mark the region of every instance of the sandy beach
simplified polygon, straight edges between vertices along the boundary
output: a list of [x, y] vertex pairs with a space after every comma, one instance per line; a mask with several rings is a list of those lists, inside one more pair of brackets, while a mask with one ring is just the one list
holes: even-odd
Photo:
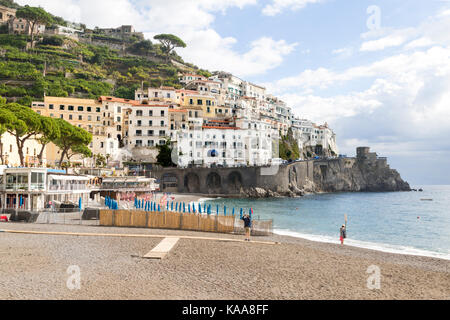
[[[281, 243], [273, 245], [239, 242], [223, 242], [208, 240], [181, 239], [175, 249], [164, 260], [149, 260], [140, 258], [160, 242], [162, 238], [141, 238], [20, 234], [0, 232], [0, 269], [2, 273], [0, 284], [0, 299], [450, 299], [450, 261], [431, 258], [392, 254], [352, 247], [321, 243], [286, 236], [254, 237], [254, 240], [277, 241]], [[0, 225], [0, 229], [87, 233], [187, 235], [241, 239], [241, 236], [183, 231], [89, 226], [6, 223]], [[367, 289], [367, 268], [372, 265], [379, 266], [381, 273], [381, 288], [373, 290]], [[66, 284], [68, 277], [67, 268], [73, 265], [79, 266], [81, 273], [81, 289], [69, 290]]]

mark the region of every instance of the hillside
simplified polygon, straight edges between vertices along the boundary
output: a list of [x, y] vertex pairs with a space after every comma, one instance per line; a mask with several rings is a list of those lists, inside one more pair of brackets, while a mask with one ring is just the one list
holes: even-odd
[[[28, 106], [32, 100], [41, 100], [44, 95], [52, 96], [94, 98], [103, 95], [112, 95], [123, 98], [133, 99], [135, 89], [141, 86], [172, 86], [176, 88], [181, 88], [178, 78], [179, 71], [189, 71], [207, 75], [209, 73], [183, 61], [176, 53], [172, 52], [168, 61], [161, 44], [146, 40], [140, 40], [135, 38], [123, 39], [112, 38], [92, 31], [83, 35], [78, 41], [58, 35], [38, 35], [34, 48], [27, 47], [27, 36], [6, 34], [7, 30], [1, 28], [0, 41], [0, 96], [6, 97], [10, 101], [16, 101]], [[66, 24], [67, 22], [58, 17], [52, 16], [55, 23]], [[1, 0], [0, 4], [13, 6], [14, 2], [6, 0]]]

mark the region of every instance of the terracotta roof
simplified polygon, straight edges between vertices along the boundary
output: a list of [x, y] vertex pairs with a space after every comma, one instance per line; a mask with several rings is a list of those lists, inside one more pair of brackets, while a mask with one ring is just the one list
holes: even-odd
[[100, 96], [99, 99], [99, 101], [104, 101], [119, 102], [132, 104], [139, 103], [138, 101], [134, 100], [119, 98], [107, 96]]
[[188, 110], [184, 109], [169, 109], [169, 112], [188, 112]]
[[201, 127], [204, 129], [225, 129], [236, 130], [240, 130], [240, 128], [236, 127], [229, 127], [213, 126], [205, 126], [205, 125]]

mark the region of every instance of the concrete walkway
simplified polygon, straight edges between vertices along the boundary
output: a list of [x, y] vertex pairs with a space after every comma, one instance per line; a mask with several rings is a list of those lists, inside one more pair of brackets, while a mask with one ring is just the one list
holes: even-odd
[[169, 238], [164, 238], [158, 245], [145, 255], [144, 254], [143, 258], [152, 259], [163, 259], [175, 246], [179, 240], [179, 238], [177, 237], [173, 237]]

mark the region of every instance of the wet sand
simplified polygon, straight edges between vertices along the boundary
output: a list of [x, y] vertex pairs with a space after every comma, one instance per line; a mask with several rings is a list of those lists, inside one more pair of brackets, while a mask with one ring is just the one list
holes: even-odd
[[[284, 236], [254, 237], [254, 240], [277, 241], [281, 244], [272, 245], [240, 242], [222, 242], [206, 240], [181, 239], [175, 249], [163, 260], [140, 259], [162, 239], [154, 238], [120, 238], [114, 237], [17, 234], [0, 232], [0, 268], [2, 272], [0, 284], [0, 299], [450, 299], [450, 261], [433, 258], [386, 253], [353, 247], [322, 243]], [[62, 225], [2, 223], [0, 229], [93, 233], [108, 233], [184, 235], [242, 239], [242, 236], [171, 230]], [[81, 290], [69, 290], [66, 284], [68, 277], [67, 268], [72, 265], [79, 266], [81, 273]], [[379, 266], [381, 274], [380, 289], [367, 289], [368, 269], [371, 265]]]

